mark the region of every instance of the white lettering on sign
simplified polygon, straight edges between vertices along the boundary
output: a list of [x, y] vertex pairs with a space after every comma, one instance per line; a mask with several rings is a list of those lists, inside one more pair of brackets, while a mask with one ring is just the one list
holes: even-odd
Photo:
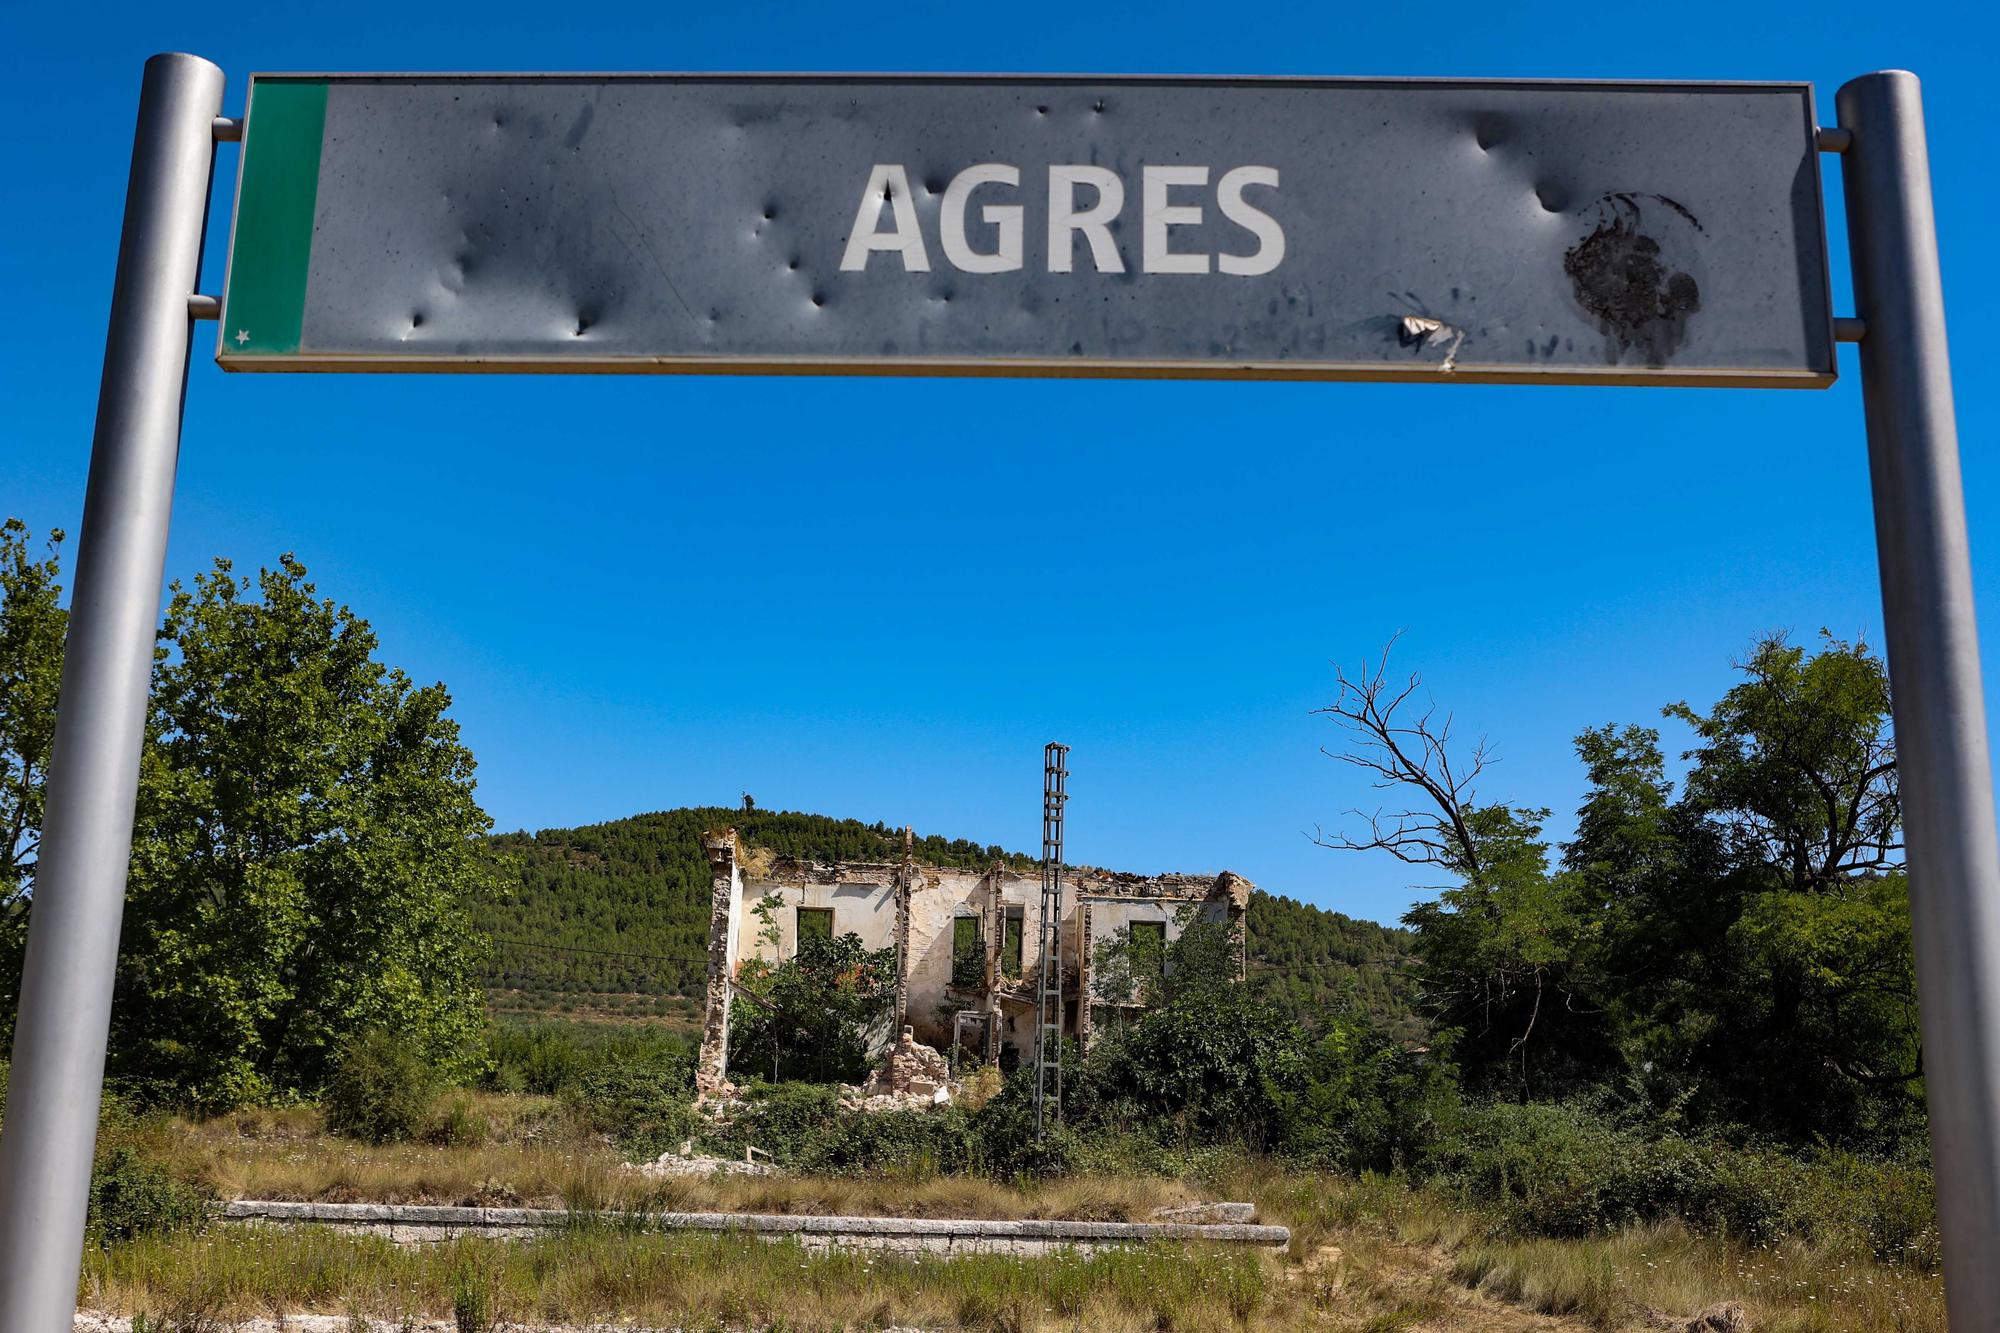
[[[1281, 177], [1274, 166], [1240, 166], [1225, 172], [1214, 186], [1215, 205], [1224, 219], [1256, 242], [1248, 253], [1202, 246], [1207, 214], [1196, 193], [1209, 187], [1210, 167], [1195, 165], [1154, 165], [1141, 167], [1141, 271], [1162, 274], [1206, 274], [1214, 270], [1230, 276], [1256, 276], [1274, 271], [1285, 258], [1285, 236], [1277, 219], [1244, 196], [1250, 186], [1276, 190]], [[1018, 203], [980, 202], [978, 244], [966, 218], [976, 192], [986, 187], [982, 201], [1020, 186], [1020, 168], [1007, 163], [982, 163], [963, 169], [945, 186], [939, 211], [939, 243], [948, 263], [964, 273], [1018, 272], [1024, 265], [1025, 209]], [[1072, 273], [1076, 239], [1083, 239], [1097, 273], [1123, 273], [1125, 264], [1111, 232], [1126, 202], [1125, 182], [1115, 171], [1094, 165], [1066, 164], [1049, 166], [1046, 265], [1050, 273]], [[904, 165], [875, 164], [864, 187], [840, 263], [841, 271], [864, 272], [876, 251], [900, 254], [905, 272], [929, 272], [930, 260]], [[1088, 203], [1079, 204], [1079, 186], [1089, 190]], [[883, 204], [891, 206], [885, 230]]]
[[[865, 270], [868, 257], [874, 251], [892, 251], [901, 254], [906, 271], [925, 272], [930, 268], [905, 170], [901, 165], [875, 164], [864, 189], [841, 264], [841, 270]], [[883, 202], [891, 203], [895, 229], [888, 233], [878, 232]]]
[[1243, 188], [1253, 185], [1277, 189], [1280, 175], [1275, 167], [1243, 166], [1227, 172], [1218, 184], [1218, 204], [1223, 215], [1258, 238], [1259, 248], [1247, 256], [1224, 252], [1218, 255], [1217, 264], [1222, 273], [1241, 276], [1256, 276], [1276, 270], [1285, 256], [1285, 239], [1283, 231], [1277, 220], [1243, 199]]
[[1173, 205], [1168, 201], [1171, 187], [1201, 187], [1208, 183], [1208, 168], [1201, 166], [1145, 166], [1143, 170], [1143, 272], [1207, 274], [1211, 262], [1207, 254], [1175, 254], [1170, 251], [1169, 228], [1176, 226], [1199, 226], [1203, 220], [1202, 208], [1198, 205]]
[[[1049, 169], [1048, 271], [1055, 274], [1072, 272], [1073, 232], [1083, 234], [1098, 273], [1123, 273], [1123, 264], [1108, 226], [1123, 208], [1124, 190], [1122, 179], [1110, 169], [1085, 165], [1052, 165]], [[1075, 187], [1081, 183], [1096, 189], [1096, 201], [1082, 212], [1076, 210]]]
[[982, 220], [997, 229], [997, 247], [992, 253], [978, 253], [971, 248], [965, 230], [965, 212], [973, 190], [984, 183], [1019, 186], [1019, 169], [1007, 164], [987, 163], [961, 171], [949, 184], [943, 196], [940, 225], [942, 246], [948, 260], [963, 272], [990, 273], [1021, 270], [1023, 262], [1023, 208], [1019, 205], [986, 204], [981, 211]]

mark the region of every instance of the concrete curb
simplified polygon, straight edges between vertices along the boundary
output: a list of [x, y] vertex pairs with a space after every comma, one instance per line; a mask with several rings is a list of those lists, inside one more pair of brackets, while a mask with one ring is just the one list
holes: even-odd
[[[1288, 1228], [1240, 1223], [1137, 1223], [1036, 1220], [933, 1219], [862, 1216], [815, 1216], [713, 1212], [599, 1213], [603, 1220], [664, 1232], [744, 1233], [775, 1240], [797, 1238], [812, 1248], [844, 1246], [930, 1252], [1042, 1253], [1068, 1248], [1088, 1250], [1104, 1246], [1172, 1242], [1283, 1248], [1291, 1241]], [[564, 1210], [355, 1203], [345, 1204], [239, 1200], [223, 1204], [218, 1214], [225, 1223], [330, 1226], [345, 1230], [387, 1234], [396, 1241], [417, 1242], [465, 1235], [510, 1236], [556, 1229], [590, 1216]]]

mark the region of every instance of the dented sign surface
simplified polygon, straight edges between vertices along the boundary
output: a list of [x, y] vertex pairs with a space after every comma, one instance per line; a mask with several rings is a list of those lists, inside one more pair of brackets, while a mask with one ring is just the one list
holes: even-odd
[[217, 359], [247, 370], [627, 370], [1139, 375], [1825, 385], [1835, 371], [1814, 109], [1809, 85], [898, 76], [528, 75], [258, 76], [252, 82]]

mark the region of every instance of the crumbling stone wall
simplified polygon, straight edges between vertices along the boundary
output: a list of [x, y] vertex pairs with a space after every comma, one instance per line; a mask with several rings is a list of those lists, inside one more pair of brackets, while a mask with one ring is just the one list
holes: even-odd
[[739, 842], [734, 828], [704, 835], [703, 842], [711, 867], [711, 918], [708, 943], [707, 984], [703, 1035], [698, 1054], [695, 1076], [697, 1098], [716, 1096], [727, 1091], [727, 1049], [732, 987], [739, 944], [742, 891]]

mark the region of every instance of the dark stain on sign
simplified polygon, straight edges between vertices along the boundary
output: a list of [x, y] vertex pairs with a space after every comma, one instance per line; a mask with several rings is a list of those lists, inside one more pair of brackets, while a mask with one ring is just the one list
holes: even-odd
[[1562, 262], [1578, 304], [1594, 319], [1606, 337], [1605, 359], [1613, 365], [1635, 352], [1647, 365], [1663, 366], [1686, 340], [1688, 320], [1702, 308], [1699, 286], [1692, 273], [1700, 238], [1707, 234], [1694, 214], [1681, 203], [1661, 195], [1615, 192], [1601, 196], [1584, 214], [1595, 225], [1589, 234], [1568, 249]]

